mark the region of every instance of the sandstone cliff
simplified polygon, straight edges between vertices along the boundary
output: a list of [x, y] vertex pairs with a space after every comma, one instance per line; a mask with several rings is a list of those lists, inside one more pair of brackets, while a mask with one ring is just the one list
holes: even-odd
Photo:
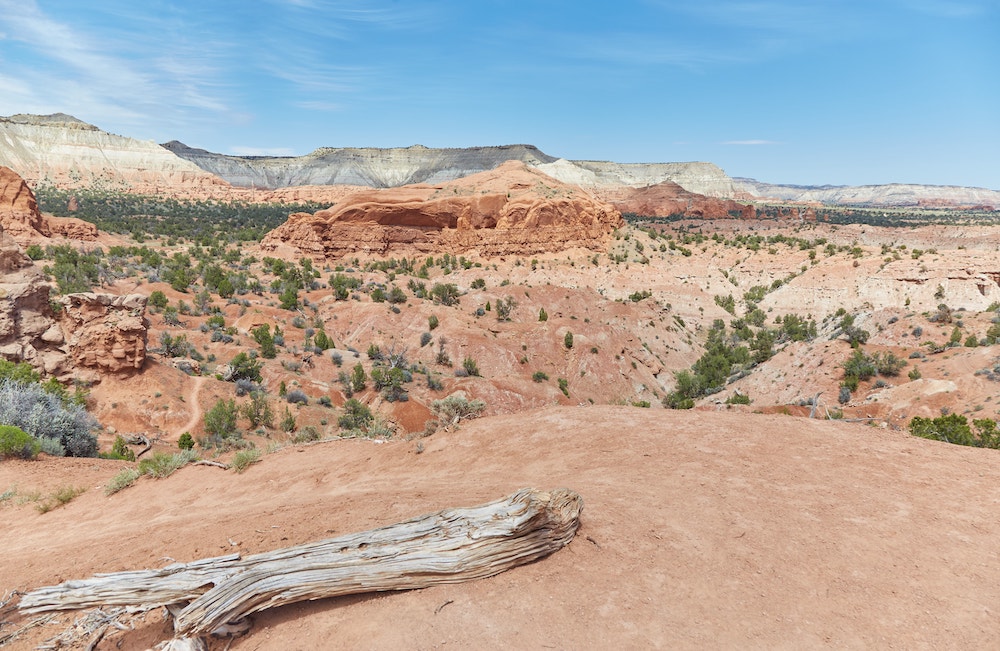
[[622, 223], [619, 211], [575, 187], [561, 183], [520, 162], [509, 161], [492, 170], [440, 185], [416, 185], [354, 194], [338, 205], [313, 215], [302, 213], [292, 215], [287, 222], [267, 235], [262, 243], [263, 250], [274, 251], [286, 246], [316, 259], [333, 258], [356, 252], [383, 254], [391, 250], [461, 252], [475, 250], [484, 255], [530, 254], [576, 247], [603, 247], [612, 231]]
[[50, 183], [65, 187], [97, 187], [137, 192], [155, 192], [174, 187], [225, 188], [228, 184], [194, 164], [178, 157], [153, 142], [109, 134], [96, 127], [64, 114], [56, 114], [48, 116], [18, 115], [0, 118], [0, 164], [13, 169], [31, 184]]

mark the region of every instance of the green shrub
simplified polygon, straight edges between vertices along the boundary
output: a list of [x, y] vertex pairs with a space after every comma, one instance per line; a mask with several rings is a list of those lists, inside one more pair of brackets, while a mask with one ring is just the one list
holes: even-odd
[[547, 381], [550, 377], [544, 372], [539, 370], [534, 373], [532, 377], [533, 381], [540, 383], [540, 382]]
[[974, 447], [983, 447], [995, 449], [1000, 448], [1000, 432], [995, 421], [988, 419], [974, 420], [971, 428], [965, 416], [958, 414], [948, 414], [934, 418], [914, 417], [910, 422], [908, 428], [911, 434], [925, 438]]
[[282, 431], [290, 433], [295, 431], [297, 427], [297, 422], [295, 417], [286, 405], [284, 412], [284, 414], [279, 424], [279, 426]]
[[466, 357], [463, 361], [463, 368], [469, 376], [480, 376], [480, 372], [476, 360], [470, 357]]
[[235, 453], [230, 463], [230, 467], [237, 473], [242, 473], [251, 465], [258, 462], [261, 458], [261, 451], [254, 447], [241, 450]]
[[573, 332], [567, 331], [564, 337], [564, 345], [566, 349], [572, 349], [574, 341]]
[[25, 459], [32, 459], [36, 457], [41, 448], [40, 442], [21, 429], [17, 427], [9, 425], [0, 425], [0, 457], [13, 457]]
[[219, 399], [216, 403], [204, 416], [204, 423], [206, 431], [213, 437], [224, 440], [233, 437], [237, 434], [237, 408], [234, 400], [228, 400]]
[[234, 382], [240, 379], [246, 379], [258, 383], [262, 382], [261, 370], [263, 363], [252, 358], [246, 352], [240, 352], [230, 361], [229, 366], [231, 370], [231, 376], [229, 379]]
[[113, 445], [111, 453], [112, 458], [119, 460], [135, 461], [135, 453], [128, 447], [124, 438], [120, 435], [116, 435]]
[[192, 450], [184, 450], [172, 455], [160, 452], [153, 453], [150, 457], [140, 460], [138, 467], [139, 474], [148, 475], [155, 478], [163, 478], [167, 477], [180, 468], [198, 459], [198, 455]]
[[125, 468], [114, 476], [105, 487], [104, 493], [109, 496], [122, 490], [134, 484], [143, 473], [137, 468]]
[[369, 408], [358, 400], [351, 398], [346, 401], [343, 408], [345, 413], [338, 418], [338, 426], [344, 430], [360, 430], [366, 427], [372, 422], [373, 416]]
[[184, 450], [189, 450], [193, 449], [195, 444], [194, 440], [192, 436], [189, 432], [185, 432], [180, 435], [178, 442], [179, 449]]
[[725, 404], [731, 404], [748, 405], [752, 402], [749, 396], [738, 392], [734, 392], [725, 402]]
[[568, 380], [565, 378], [558, 378], [557, 380], [559, 389], [566, 397], [570, 397], [568, 389]]
[[428, 318], [428, 329], [431, 331], [438, 327], [439, 323], [438, 317], [434, 315], [430, 315]]

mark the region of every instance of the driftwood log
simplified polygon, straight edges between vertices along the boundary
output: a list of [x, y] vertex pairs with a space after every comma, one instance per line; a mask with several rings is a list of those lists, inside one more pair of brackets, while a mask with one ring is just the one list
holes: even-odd
[[377, 591], [407, 590], [488, 577], [551, 554], [570, 542], [578, 528], [583, 502], [577, 493], [564, 489], [545, 491], [522, 489], [502, 499], [475, 507], [448, 509], [385, 527], [241, 558], [237, 554], [168, 565], [160, 569], [118, 572], [37, 589], [24, 595], [18, 607], [28, 613], [118, 605], [144, 608], [167, 607], [173, 615], [176, 635], [189, 638], [204, 635], [256, 612], [301, 601]]

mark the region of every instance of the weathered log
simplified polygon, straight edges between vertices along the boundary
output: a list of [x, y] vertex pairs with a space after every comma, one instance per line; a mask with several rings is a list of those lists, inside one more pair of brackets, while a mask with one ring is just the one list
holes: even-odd
[[448, 509], [385, 527], [241, 558], [232, 555], [174, 564], [160, 569], [121, 572], [40, 588], [23, 596], [19, 608], [30, 613], [111, 605], [148, 607], [184, 605], [175, 614], [175, 630], [179, 635], [196, 636], [265, 609], [302, 601], [368, 592], [414, 589], [487, 577], [543, 557], [567, 545], [576, 533], [583, 504], [581, 496], [564, 488], [545, 492], [525, 488], [505, 498], [476, 507]]

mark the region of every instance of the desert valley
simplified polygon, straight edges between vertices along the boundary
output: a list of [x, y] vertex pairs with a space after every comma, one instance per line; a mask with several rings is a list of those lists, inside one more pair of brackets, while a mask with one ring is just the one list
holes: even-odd
[[320, 149], [301, 157], [239, 157], [114, 135], [67, 115], [0, 117], [0, 372], [0, 463], [0, 649], [148, 649], [174, 638], [172, 615], [164, 608], [101, 607], [33, 613], [18, 606], [31, 591], [98, 574], [156, 568], [230, 554], [252, 555], [388, 525], [437, 510], [482, 504], [524, 488], [573, 490], [583, 499], [578, 531], [569, 544], [546, 558], [479, 580], [398, 592], [363, 592], [262, 610], [239, 637], [203, 636], [201, 648], [238, 651], [331, 648], [994, 648], [999, 645], [1000, 557], [1000, 190], [918, 185], [799, 187], [732, 178], [712, 163], [623, 163], [565, 160], [528, 145], [451, 149]]

